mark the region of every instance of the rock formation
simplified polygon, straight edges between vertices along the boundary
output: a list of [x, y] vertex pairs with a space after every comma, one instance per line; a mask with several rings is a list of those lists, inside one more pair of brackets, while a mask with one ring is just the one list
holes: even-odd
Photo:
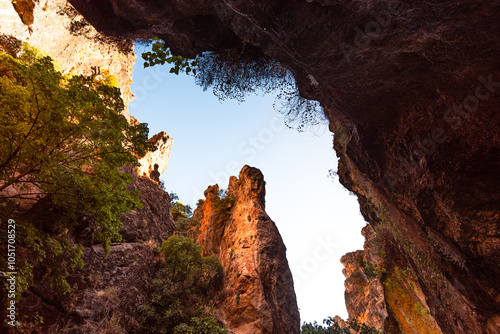
[[[500, 318], [500, 275], [499, 202], [498, 181], [500, 136], [498, 130], [500, 122], [500, 69], [498, 57], [500, 50], [500, 1], [418, 1], [414, 0], [346, 1], [317, 0], [299, 1], [246, 1], [234, 0], [162, 1], [69, 0], [101, 32], [128, 37], [161, 36], [175, 53], [186, 56], [209, 50], [235, 49], [239, 52], [251, 50], [253, 55], [265, 55], [278, 61], [294, 74], [302, 95], [321, 102], [335, 134], [335, 148], [340, 158], [339, 174], [341, 182], [358, 196], [362, 212], [375, 231], [375, 238], [392, 257], [385, 262], [387, 273], [382, 274], [382, 283], [408, 267], [424, 298], [421, 325], [430, 315], [443, 333], [498, 333]], [[385, 295], [388, 316], [384, 324], [387, 333], [418, 332], [420, 327], [410, 330], [404, 320], [396, 297]]]
[[[137, 328], [137, 307], [149, 297], [149, 287], [155, 272], [157, 260], [153, 249], [173, 234], [174, 223], [170, 213], [170, 197], [150, 177], [150, 171], [156, 163], [161, 174], [166, 168], [173, 138], [162, 132], [151, 138], [158, 150], [146, 154], [140, 161], [141, 165], [135, 170], [126, 166], [122, 169], [134, 178], [128, 186], [128, 190], [139, 190], [142, 209], [129, 212], [122, 217], [123, 227], [120, 232], [124, 242], [111, 244], [109, 254], [105, 254], [102, 246], [94, 243], [83, 220], [76, 234], [76, 241], [85, 246], [83, 250], [84, 269], [73, 273], [68, 279], [74, 291], [71, 297], [57, 298], [49, 284], [39, 282], [25, 292], [18, 304], [18, 311], [32, 321], [35, 314], [44, 320], [44, 325], [25, 329], [38, 333], [57, 333], [63, 330], [95, 332], [104, 328], [118, 332], [131, 331]], [[59, 64], [63, 72], [77, 74], [93, 75], [110, 74], [116, 77], [126, 106], [134, 98], [130, 91], [133, 64], [135, 60], [132, 41], [119, 38], [111, 38], [98, 32], [66, 1], [12, 1], [2, 0], [0, 4], [0, 49], [15, 54], [24, 40], [54, 58]], [[34, 205], [28, 213], [32, 222], [38, 222], [44, 233], [57, 233], [56, 223], [60, 218], [50, 212], [43, 202]], [[125, 111], [124, 115], [132, 122], [139, 122]], [[35, 272], [35, 281], [40, 279], [44, 274]], [[7, 330], [1, 322], [0, 329], [2, 333]]]
[[14, 1], [18, 5], [13, 6], [13, 2], [9, 0], [1, 0], [0, 34], [9, 35], [26, 42], [48, 54], [58, 62], [64, 72], [89, 75], [93, 74], [98, 75], [108, 72], [116, 77], [122, 93], [122, 97], [126, 106], [132, 100], [133, 96], [130, 90], [132, 74], [132, 69], [135, 59], [132, 41], [124, 39], [105, 36], [97, 31], [65, 0], [46, 0], [34, 1], [30, 0]]
[[156, 172], [158, 177], [165, 172], [166, 168], [167, 168], [173, 141], [172, 137], [171, 137], [164, 132], [160, 132], [151, 138], [149, 141], [154, 143], [156, 147], [154, 151], [145, 153], [147, 154], [139, 160], [140, 167], [138, 167], [137, 174], [140, 176], [146, 176], [151, 177], [152, 173]]
[[[0, 47], [8, 50], [9, 44], [15, 44], [11, 38], [26, 42], [52, 57], [60, 66], [63, 72], [75, 74], [96, 75], [110, 74], [116, 77], [126, 108], [133, 97], [130, 88], [132, 81], [132, 68], [136, 58], [131, 40], [106, 36], [99, 32], [66, 1], [61, 0], [51, 1], [43, 0], [39, 1], [25, 0], [13, 2], [6, 0], [0, 0], [0, 39]], [[149, 177], [154, 170], [154, 165], [158, 164], [160, 176], [166, 170], [172, 143], [172, 138], [163, 131], [149, 139], [156, 145], [156, 150], [148, 153], [140, 159], [140, 166], [137, 172], [138, 176], [145, 176]], [[139, 122], [125, 110], [124, 115], [133, 123]]]
[[286, 249], [275, 224], [265, 212], [265, 183], [262, 173], [256, 168], [244, 166], [238, 178], [231, 176], [227, 194], [224, 199], [219, 196], [220, 189], [217, 185], [209, 187], [205, 192], [206, 200], [194, 211], [194, 218], [198, 219], [201, 225], [198, 243], [203, 246], [205, 254], [219, 257], [224, 269], [223, 287], [218, 297], [217, 315], [230, 330], [237, 334], [292, 334], [300, 332], [300, 319], [293, 287], [293, 281], [286, 257]]

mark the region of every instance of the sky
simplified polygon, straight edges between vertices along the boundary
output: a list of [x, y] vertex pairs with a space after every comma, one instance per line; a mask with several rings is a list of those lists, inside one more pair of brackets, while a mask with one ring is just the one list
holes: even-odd
[[240, 170], [245, 164], [258, 168], [263, 172], [266, 183], [266, 212], [277, 225], [287, 249], [287, 257], [294, 279], [295, 290], [302, 322], [321, 321], [329, 316], [339, 315], [346, 320], [347, 316], [344, 299], [344, 278], [340, 259], [345, 253], [361, 249], [364, 241], [361, 235], [361, 229], [366, 223], [359, 212], [357, 200], [338, 181], [327, 176], [330, 169], [337, 170], [337, 160], [333, 147], [333, 135], [325, 125], [301, 133], [285, 126], [283, 117], [272, 108], [275, 97], [271, 95], [249, 95], [243, 103], [232, 100], [220, 101], [210, 90], [204, 91], [195, 84], [193, 76], [170, 74], [167, 66], [157, 66], [145, 69], [140, 54], [145, 50], [143, 46], [136, 46], [137, 59], [134, 67], [132, 91], [136, 98], [129, 106], [130, 115], [149, 125], [150, 137], [163, 130], [174, 139], [167, 170], [161, 177], [167, 190], [177, 193], [182, 202], [194, 208], [208, 186], [218, 183], [221, 188], [227, 188], [230, 175], [238, 176]]

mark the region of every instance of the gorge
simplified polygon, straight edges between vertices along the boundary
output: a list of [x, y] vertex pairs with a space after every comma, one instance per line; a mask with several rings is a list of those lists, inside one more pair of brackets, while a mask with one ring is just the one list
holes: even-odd
[[[108, 35], [118, 39], [161, 37], [175, 54], [190, 58], [203, 51], [246, 50], [256, 56], [272, 58], [292, 72], [303, 97], [321, 101], [334, 135], [334, 148], [340, 159], [338, 173], [342, 184], [357, 195], [362, 214], [369, 224], [363, 231], [366, 241], [364, 249], [342, 257], [346, 278], [346, 302], [350, 317], [392, 333], [499, 333], [500, 324], [499, 265], [499, 131], [500, 70], [499, 65], [500, 1], [332, 1], [328, 0], [284, 1], [195, 0], [186, 2], [164, 1], [70, 0], [71, 4], [100, 32], [97, 43]], [[130, 53], [125, 52], [120, 41], [108, 59], [120, 59], [121, 70], [114, 71], [127, 98], [127, 75], [117, 75], [130, 69]], [[120, 248], [135, 249], [143, 259], [152, 259], [151, 249], [141, 243], [133, 244], [139, 236], [132, 236], [129, 243], [110, 250], [121, 261], [127, 261]], [[161, 216], [165, 233], [173, 230], [167, 205], [157, 209], [153, 203], [148, 208]], [[153, 193], [159, 192], [151, 180], [135, 179]], [[75, 317], [94, 320], [95, 315], [75, 311]], [[295, 321], [295, 308], [289, 305], [285, 314]], [[233, 190], [247, 177], [244, 172], [237, 181], [233, 179]], [[101, 250], [95, 245], [85, 250], [99, 256]], [[36, 14], [31, 34], [37, 37]], [[43, 12], [40, 0], [33, 13]], [[286, 331], [282, 325], [276, 325], [276, 333]], [[36, 290], [42, 300], [51, 300]], [[72, 19], [71, 9], [63, 16]], [[284, 282], [290, 282], [285, 272]]]

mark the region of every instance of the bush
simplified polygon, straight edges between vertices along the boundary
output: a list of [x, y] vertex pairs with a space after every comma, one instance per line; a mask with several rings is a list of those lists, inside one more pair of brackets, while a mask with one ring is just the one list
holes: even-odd
[[178, 201], [179, 199], [178, 195], [176, 193], [170, 192], [169, 195], [171, 199], [171, 207], [170, 211], [175, 222], [182, 218], [190, 218], [192, 215], [192, 208], [188, 205], [184, 205], [182, 202]]
[[191, 325], [183, 324], [179, 325], [174, 328], [174, 334], [223, 334], [228, 333], [227, 329], [220, 326], [217, 322], [213, 314], [206, 314], [199, 317], [193, 317], [191, 320]]
[[349, 334], [353, 333], [364, 334], [381, 334], [383, 333], [372, 327], [367, 326], [364, 324], [359, 324], [355, 320], [350, 322], [345, 328], [341, 328], [330, 316], [329, 318], [322, 320], [325, 326], [319, 325], [315, 322], [311, 323], [304, 323], [301, 328], [301, 334]]
[[212, 197], [210, 201], [215, 212], [216, 218], [220, 221], [226, 220], [230, 215], [231, 209], [233, 205], [235, 200], [233, 196], [226, 190], [220, 189], [218, 197]]
[[192, 239], [175, 234], [162, 244], [160, 250], [164, 260], [164, 266], [152, 283], [152, 292], [150, 301], [139, 308], [142, 333], [150, 334], [177, 333], [206, 333], [200, 330], [215, 328], [221, 331], [212, 333], [225, 333], [221, 327], [204, 311], [209, 304], [210, 289], [220, 285], [222, 270], [220, 262], [215, 257], [201, 257], [201, 247], [195, 244]]
[[193, 218], [180, 218], [177, 222], [176, 220], [175, 229], [175, 234], [180, 235], [191, 238], [191, 239], [196, 240], [198, 236], [200, 233], [200, 227], [201, 225], [199, 221]]

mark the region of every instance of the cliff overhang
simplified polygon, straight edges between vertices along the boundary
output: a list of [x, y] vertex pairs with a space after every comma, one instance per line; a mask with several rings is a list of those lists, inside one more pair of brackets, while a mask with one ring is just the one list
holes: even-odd
[[[500, 309], [499, 281], [491, 278], [500, 276], [499, 202], [498, 179], [500, 144], [500, 62], [500, 1], [418, 1], [414, 0], [342, 1], [325, 0], [297, 1], [260, 1], [220, 0], [162, 1], [70, 0], [72, 4], [98, 29], [107, 34], [136, 38], [162, 37], [174, 52], [184, 56], [193, 56], [203, 51], [216, 51], [228, 48], [240, 50], [245, 45], [251, 45], [260, 52], [278, 61], [295, 75], [302, 95], [321, 102], [335, 134], [335, 147], [340, 158], [339, 175], [344, 185], [358, 194], [363, 214], [379, 232], [392, 231], [384, 240], [400, 246], [393, 249], [402, 265], [410, 266], [419, 280], [430, 312], [443, 333], [493, 333]], [[443, 278], [443, 285], [435, 284], [426, 275], [434, 267], [437, 275]], [[444, 292], [448, 302], [439, 301]]]

